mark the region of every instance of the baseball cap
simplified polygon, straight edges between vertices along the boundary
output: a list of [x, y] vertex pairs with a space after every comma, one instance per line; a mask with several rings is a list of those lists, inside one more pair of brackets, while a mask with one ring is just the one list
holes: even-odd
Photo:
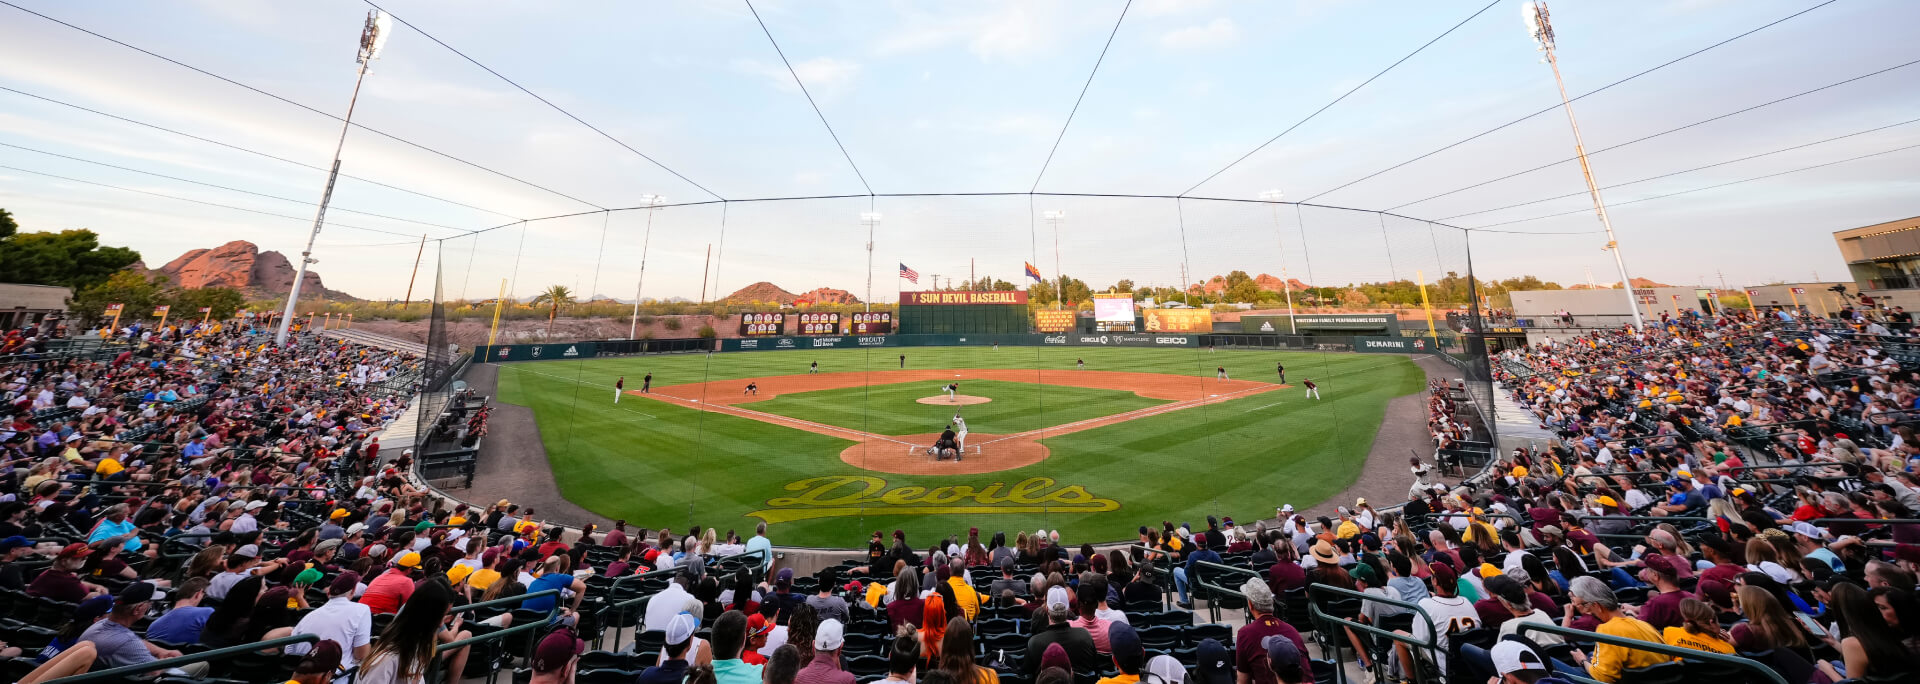
[[409, 568], [417, 567], [421, 561], [420, 555], [416, 552], [409, 551], [399, 556], [394, 562], [397, 566]]
[[343, 509], [334, 509], [330, 514], [330, 519], [339, 519], [347, 517], [349, 514], [347, 510]]
[[336, 538], [324, 540], [316, 544], [314, 548], [314, 553], [319, 553], [338, 548], [342, 545], [342, 540]]
[[1538, 531], [1542, 534], [1560, 537], [1564, 537], [1565, 533], [1561, 528], [1555, 525], [1548, 525], [1540, 527]]
[[467, 565], [455, 565], [446, 571], [446, 575], [450, 583], [457, 584], [464, 580], [472, 574], [473, 568]]
[[82, 602], [75, 608], [74, 619], [76, 623], [90, 624], [111, 610], [115, 599], [110, 596], [102, 595], [90, 598]]
[[1300, 660], [1301, 654], [1299, 648], [1289, 637], [1282, 635], [1274, 635], [1263, 638], [1262, 646], [1266, 651], [1270, 663], [1296, 663]]
[[117, 605], [130, 605], [143, 602], [151, 601], [155, 594], [155, 586], [145, 581], [135, 581], [122, 588], [115, 599]]
[[324, 576], [320, 570], [310, 567], [300, 571], [295, 577], [293, 582], [297, 585], [311, 585], [316, 583]]
[[1143, 642], [1137, 632], [1130, 624], [1123, 622], [1114, 622], [1109, 625], [1108, 635], [1110, 646], [1110, 652], [1117, 656], [1124, 654], [1144, 654]]
[[350, 525], [346, 528], [346, 534], [351, 535], [362, 533], [366, 528], [366, 524], [357, 522]]
[[[749, 637], [757, 636], [769, 633], [773, 630], [774, 626], [765, 615], [758, 613], [748, 616], [748, 628], [747, 632]], [[678, 643], [671, 640], [673, 635], [670, 626], [668, 638], [670, 643]]]
[[268, 505], [266, 501], [262, 500], [257, 500], [249, 502], [245, 506], [245, 510], [252, 511], [263, 509]]
[[334, 578], [329, 587], [329, 593], [334, 594], [342, 594], [356, 590], [360, 577], [358, 574], [352, 571], [345, 571]]
[[1827, 535], [1825, 531], [1807, 522], [1801, 521], [1796, 521], [1790, 527], [1791, 531], [1817, 540], [1826, 538]]
[[1435, 581], [1441, 584], [1451, 586], [1457, 581], [1457, 574], [1450, 564], [1442, 563], [1435, 563], [1430, 566], [1431, 574]]
[[1240, 586], [1240, 590], [1245, 596], [1249, 604], [1262, 612], [1271, 613], [1274, 607], [1274, 598], [1270, 588], [1262, 577], [1252, 577]]
[[1671, 560], [1666, 556], [1658, 554], [1651, 554], [1642, 558], [1643, 565], [1648, 569], [1661, 574], [1669, 576], [1677, 576], [1677, 570]]
[[1501, 569], [1489, 563], [1482, 563], [1477, 569], [1478, 573], [1481, 578], [1487, 578], [1502, 574]]
[[[683, 612], [676, 615], [668, 624], [665, 630], [666, 645], [677, 645], [686, 642], [693, 637], [699, 621], [691, 615]], [[763, 626], [767, 626], [765, 617], [756, 613], [749, 620], [749, 635], [756, 634], [753, 630], [753, 619], [757, 617]]]
[[1596, 502], [1604, 506], [1611, 508], [1619, 506], [1617, 500], [1610, 496], [1603, 495], [1596, 497]]
[[1284, 504], [1279, 510], [1284, 513], [1291, 513], [1295, 511], [1294, 505], [1290, 504]]
[[1046, 597], [1046, 603], [1048, 611], [1068, 611], [1072, 609], [1073, 600], [1067, 589], [1057, 586], [1048, 590]]
[[817, 626], [814, 644], [816, 651], [837, 651], [844, 645], [844, 629], [842, 623], [836, 619], [829, 618], [823, 621]]
[[1491, 656], [1497, 672], [1502, 675], [1522, 670], [1545, 670], [1546, 668], [1540, 656], [1524, 644], [1516, 641], [1501, 641], [1495, 645], [1491, 651]]
[[1196, 660], [1195, 679], [1200, 684], [1233, 684], [1236, 678], [1232, 656], [1226, 647], [1216, 639], [1208, 638], [1200, 642], [1196, 648]]
[[238, 548], [233, 555], [249, 558], [257, 558], [259, 555], [259, 547], [254, 544], [246, 544]]
[[0, 539], [0, 553], [5, 553], [17, 548], [32, 546], [32, 542], [25, 537], [16, 535]]
[[1367, 582], [1370, 586], [1378, 584], [1377, 575], [1372, 566], [1365, 563], [1359, 563], [1352, 569], [1351, 574], [1355, 580]]
[[576, 637], [570, 629], [561, 629], [550, 634], [540, 641], [535, 650], [531, 664], [534, 671], [543, 673], [557, 671], [563, 667], [584, 651], [584, 641]]

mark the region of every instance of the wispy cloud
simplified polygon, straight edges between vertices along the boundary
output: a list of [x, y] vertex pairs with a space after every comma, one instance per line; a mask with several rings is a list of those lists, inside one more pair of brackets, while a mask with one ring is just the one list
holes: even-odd
[[1191, 26], [1175, 30], [1162, 34], [1159, 41], [1163, 47], [1176, 50], [1215, 49], [1231, 46], [1238, 41], [1240, 31], [1231, 19], [1221, 17], [1202, 25]]
[[849, 89], [861, 70], [859, 62], [831, 57], [821, 56], [793, 64], [793, 74], [789, 74], [784, 65], [745, 58], [732, 60], [731, 66], [735, 72], [766, 78], [774, 87], [784, 91], [799, 92], [793, 78], [796, 74], [810, 92], [817, 96], [826, 97], [839, 94]]

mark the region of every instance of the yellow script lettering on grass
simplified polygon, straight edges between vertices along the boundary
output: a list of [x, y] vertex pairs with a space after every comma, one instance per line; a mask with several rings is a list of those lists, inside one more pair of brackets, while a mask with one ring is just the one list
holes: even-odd
[[886, 479], [865, 475], [843, 475], [811, 478], [786, 484], [783, 489], [798, 494], [767, 500], [767, 509], [747, 514], [771, 523], [820, 518], [870, 515], [929, 515], [975, 513], [1072, 513], [1113, 511], [1121, 507], [1117, 501], [1096, 497], [1080, 485], [1061, 486], [1051, 477], [1034, 477], [1009, 485], [999, 481], [979, 488], [967, 485], [933, 487], [907, 486], [889, 489]]

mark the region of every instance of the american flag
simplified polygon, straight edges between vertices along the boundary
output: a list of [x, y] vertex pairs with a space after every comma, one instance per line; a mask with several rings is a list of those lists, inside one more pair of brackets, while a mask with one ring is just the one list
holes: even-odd
[[918, 272], [912, 269], [902, 262], [899, 267], [899, 277], [904, 278], [916, 284], [918, 281]]

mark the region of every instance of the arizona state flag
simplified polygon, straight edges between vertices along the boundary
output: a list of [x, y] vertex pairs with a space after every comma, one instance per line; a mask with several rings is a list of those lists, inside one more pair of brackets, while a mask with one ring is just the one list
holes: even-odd
[[1040, 273], [1036, 267], [1030, 263], [1023, 262], [1025, 267], [1025, 275], [1037, 282], [1044, 281]]

